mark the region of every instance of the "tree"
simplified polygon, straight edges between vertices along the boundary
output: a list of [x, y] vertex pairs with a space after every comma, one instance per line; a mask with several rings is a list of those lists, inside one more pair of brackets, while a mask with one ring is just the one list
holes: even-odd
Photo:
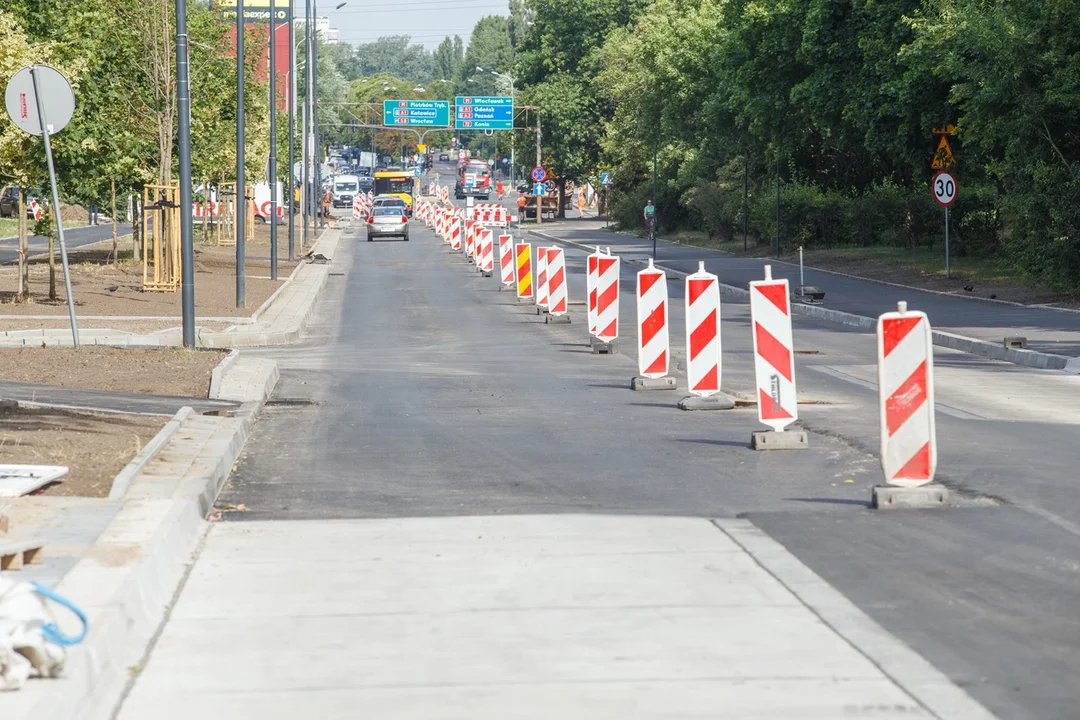
[[383, 36], [374, 42], [356, 46], [354, 55], [356, 64], [356, 78], [387, 72], [403, 77], [412, 78], [420, 82], [425, 82], [436, 77], [434, 60], [422, 45], [412, 43], [408, 35]]

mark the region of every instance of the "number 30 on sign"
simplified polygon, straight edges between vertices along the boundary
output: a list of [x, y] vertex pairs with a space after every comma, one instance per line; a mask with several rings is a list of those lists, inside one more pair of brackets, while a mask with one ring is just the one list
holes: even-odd
[[957, 184], [955, 178], [948, 172], [943, 171], [937, 173], [932, 180], [932, 191], [936, 202], [940, 205], [946, 207], [950, 206], [955, 202], [957, 195]]

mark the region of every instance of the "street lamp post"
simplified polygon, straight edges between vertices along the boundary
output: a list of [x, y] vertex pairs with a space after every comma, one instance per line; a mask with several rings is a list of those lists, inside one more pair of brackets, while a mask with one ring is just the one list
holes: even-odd
[[[186, 0], [176, 0], [176, 51], [177, 73], [178, 150], [180, 193], [181, 239], [182, 340], [184, 347], [195, 348], [195, 312], [194, 291], [191, 163], [191, 136], [189, 58], [186, 18]], [[71, 297], [70, 286], [67, 294]], [[61, 210], [57, 204], [57, 214]]]
[[293, 261], [295, 253], [294, 217], [295, 213], [295, 194], [294, 190], [295, 182], [294, 170], [295, 166], [295, 111], [296, 93], [294, 31], [295, 25], [290, 0], [288, 37], [289, 49], [289, 63], [288, 138], [288, 203], [289, 213], [288, 234], [289, 260]]
[[[512, 75], [499, 73], [490, 69], [486, 71], [477, 65], [476, 70], [480, 72], [487, 72], [493, 75], [508, 80], [510, 87], [510, 96], [513, 104], [514, 96], [514, 85], [515, 81]], [[510, 186], [514, 187], [515, 152], [515, 149], [513, 140], [513, 136], [511, 136]]]
[[245, 135], [244, 90], [245, 64], [244, 55], [245, 43], [244, 0], [237, 0], [237, 50], [236, 54], [237, 72], [236, 153], [236, 177], [234, 197], [234, 207], [236, 242], [236, 280], [236, 296], [235, 303], [237, 308], [244, 308], [246, 303], [245, 296], [245, 271], [244, 267], [245, 253], [246, 184], [245, 163]]
[[270, 248], [271, 280], [278, 280], [277, 231], [277, 213], [278, 201], [276, 189], [277, 181], [277, 91], [276, 52], [277, 39], [276, 0], [270, 0], [270, 38], [269, 57], [270, 71], [269, 86], [270, 102], [269, 106], [270, 142], [269, 165], [270, 219]]

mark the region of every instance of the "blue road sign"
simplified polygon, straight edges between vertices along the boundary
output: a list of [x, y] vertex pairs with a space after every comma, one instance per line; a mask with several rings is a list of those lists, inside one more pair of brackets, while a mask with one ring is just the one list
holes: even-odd
[[601, 186], [606, 187], [610, 185], [610, 172], [601, 172]]
[[394, 127], [449, 127], [449, 101], [412, 100], [384, 100], [384, 125]]
[[546, 195], [546, 185], [542, 182], [536, 182], [533, 187], [533, 195], [538, 196], [542, 196]]
[[512, 97], [498, 96], [457, 96], [455, 103], [455, 128], [469, 130], [512, 130], [514, 113]]
[[542, 183], [547, 178], [547, 174], [544, 168], [540, 166], [535, 166], [531, 172], [532, 179], [538, 183]]

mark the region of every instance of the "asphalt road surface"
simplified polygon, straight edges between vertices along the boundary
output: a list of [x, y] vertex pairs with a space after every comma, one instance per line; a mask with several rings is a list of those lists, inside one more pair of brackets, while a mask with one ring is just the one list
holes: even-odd
[[[112, 225], [109, 223], [96, 226], [86, 226], [69, 229], [65, 229], [65, 242], [69, 251], [107, 239], [112, 238]], [[0, 239], [0, 265], [18, 261], [18, 237]], [[48, 238], [41, 236], [31, 235], [28, 241], [28, 254], [32, 256], [48, 252]], [[118, 236], [123, 236], [132, 233], [131, 225], [119, 224], [117, 230]], [[59, 255], [59, 247], [57, 243], [56, 250]]]
[[[635, 372], [632, 290], [635, 267], [622, 266], [622, 355], [595, 355], [588, 351], [580, 306], [570, 325], [548, 325], [447, 249], [428, 231], [414, 224], [411, 242], [365, 242], [361, 232], [347, 230], [309, 336], [300, 346], [256, 351], [279, 361], [283, 374], [220, 501], [250, 510], [226, 515], [227, 520], [276, 522], [526, 514], [666, 515], [699, 518], [747, 518], [1002, 719], [1075, 718], [1080, 659], [1080, 491], [1076, 478], [1080, 377], [1032, 370], [947, 351], [936, 351], [940, 480], [952, 488], [954, 507], [931, 511], [877, 512], [867, 509], [871, 486], [880, 482], [873, 335], [794, 316], [801, 425], [810, 431], [810, 450], [788, 453], [755, 453], [748, 448], [749, 432], [758, 428], [752, 408], [715, 413], [682, 413], [673, 405], [685, 392], [685, 374], [673, 366], [683, 392], [630, 393], [628, 383]], [[752, 351], [747, 306], [728, 302], [723, 307], [724, 387], [742, 395], [753, 391]], [[895, 302], [878, 284], [865, 289], [852, 282], [839, 309], [871, 315]], [[680, 363], [684, 323], [681, 282], [670, 281], [673, 359]], [[583, 251], [567, 249], [570, 301], [583, 299]], [[750, 277], [750, 264], [714, 258], [709, 268], [736, 284]], [[972, 303], [962, 308], [967, 324], [996, 309]], [[1037, 313], [1024, 322], [1059, 321], [1070, 328], [1071, 316]]]

